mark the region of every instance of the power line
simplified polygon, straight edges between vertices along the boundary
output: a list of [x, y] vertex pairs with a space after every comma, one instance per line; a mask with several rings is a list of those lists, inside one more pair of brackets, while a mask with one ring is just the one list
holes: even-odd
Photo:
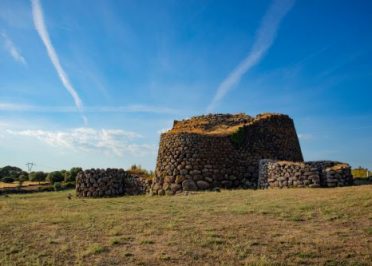
[[32, 162], [28, 162], [27, 164], [26, 162], [27, 169], [28, 167], [28, 172], [31, 172], [33, 166], [37, 165]]

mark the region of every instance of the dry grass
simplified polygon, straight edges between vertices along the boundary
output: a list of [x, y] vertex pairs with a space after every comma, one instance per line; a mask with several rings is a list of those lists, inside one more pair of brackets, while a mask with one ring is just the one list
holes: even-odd
[[173, 128], [166, 133], [176, 134], [183, 133], [191, 133], [207, 135], [228, 135], [233, 133], [241, 127], [250, 123], [255, 119], [245, 114], [240, 113], [240, 114], [229, 115], [225, 115], [224, 118], [212, 115], [191, 117], [191, 119], [186, 119], [178, 122], [174, 124]]
[[225, 121], [220, 121], [217, 123], [212, 118], [212, 121], [208, 120], [208, 116], [199, 116], [188, 119], [182, 120], [175, 124], [171, 130], [167, 131], [167, 133], [175, 134], [186, 133], [192, 133], [206, 135], [223, 136], [227, 136], [235, 133], [240, 128], [244, 126], [249, 126], [259, 122], [263, 120], [269, 119], [273, 117], [286, 116], [281, 114], [273, 113], [265, 113], [259, 114], [255, 117], [251, 117], [245, 114], [235, 114], [228, 118], [225, 118]]
[[0, 265], [161, 265], [173, 264], [178, 265], [265, 265], [277, 264], [366, 265], [372, 265], [372, 186], [327, 189], [292, 189], [256, 191], [250, 190], [243, 190], [201, 193], [187, 196], [159, 197], [139, 196], [99, 199], [67, 199], [67, 194], [73, 191], [14, 195], [0, 198]]
[[[8, 183], [0, 182], [0, 188], [14, 188], [18, 186], [18, 182], [16, 181], [12, 183]], [[39, 182], [25, 181], [24, 181], [22, 185], [22, 187], [32, 186], [36, 186], [39, 185]], [[49, 184], [49, 182], [40, 182], [41, 185]]]

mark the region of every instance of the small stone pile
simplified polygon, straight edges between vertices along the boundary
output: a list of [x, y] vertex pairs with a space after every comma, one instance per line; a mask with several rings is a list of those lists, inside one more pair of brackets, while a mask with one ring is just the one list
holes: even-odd
[[86, 170], [81, 172], [77, 175], [76, 184], [76, 192], [78, 197], [107, 197], [123, 195], [132, 195], [145, 194], [148, 190], [149, 185], [149, 181], [143, 178], [131, 175], [127, 172], [122, 169], [94, 169]]
[[302, 162], [280, 161], [266, 159], [260, 160], [259, 167], [259, 174], [258, 187], [261, 188], [277, 187], [281, 188], [286, 187], [331, 187], [352, 185], [353, 181], [350, 165], [334, 161], [318, 161]]

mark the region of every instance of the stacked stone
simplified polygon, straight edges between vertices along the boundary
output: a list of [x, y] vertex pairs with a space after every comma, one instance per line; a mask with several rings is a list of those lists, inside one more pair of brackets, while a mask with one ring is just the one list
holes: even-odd
[[124, 179], [124, 194], [127, 195], [137, 195], [149, 193], [149, 190], [151, 186], [152, 180], [150, 180], [145, 177], [137, 175], [130, 175], [128, 172], [127, 175]]
[[261, 188], [273, 188], [277, 187], [281, 188], [286, 187], [331, 187], [352, 185], [353, 181], [350, 165], [334, 161], [326, 161], [296, 162], [287, 161], [265, 160], [260, 160], [258, 187]]
[[347, 164], [340, 164], [325, 169], [325, 182], [327, 186], [328, 187], [345, 186], [349, 186], [353, 184], [353, 177], [351, 171], [351, 167]]
[[243, 113], [239, 114], [212, 114], [190, 117], [192, 118], [179, 121], [175, 120], [173, 124], [173, 129], [179, 131], [187, 132], [194, 131], [209, 131], [213, 130], [222, 126], [227, 127], [225, 128], [232, 127], [238, 125], [246, 124], [255, 120], [250, 116]]
[[133, 195], [144, 194], [148, 190], [148, 186], [147, 181], [136, 177], [132, 176], [122, 169], [91, 169], [80, 172], [77, 176], [76, 183], [76, 190], [77, 196], [82, 197], [107, 197], [123, 195]]
[[310, 161], [306, 163], [318, 168], [321, 178], [321, 186], [326, 187], [345, 186], [353, 184], [353, 178], [351, 172], [351, 168], [348, 164], [336, 161]]
[[305, 163], [299, 162], [282, 161], [268, 160], [260, 160], [260, 166], [258, 185], [259, 188], [277, 187], [281, 188], [286, 187], [320, 187], [320, 176], [318, 168], [312, 166]]
[[[159, 147], [156, 171], [156, 175], [150, 193], [160, 195], [169, 194], [169, 195], [184, 191], [203, 190], [209, 190], [221, 187], [226, 188], [257, 188], [259, 160], [264, 158], [299, 161], [303, 161], [302, 155], [297, 136], [292, 119], [285, 115], [271, 114], [259, 115], [254, 119], [240, 114], [235, 118], [227, 115], [225, 122], [223, 115], [210, 115], [192, 119], [200, 121], [200, 127], [192, 121], [186, 120], [174, 123], [177, 130], [172, 130], [162, 134]], [[233, 141], [231, 132], [227, 130], [228, 134], [211, 134], [210, 132], [200, 133], [200, 130], [211, 127], [216, 128], [220, 122], [224, 127], [232, 124], [238, 131], [240, 118], [243, 123], [239, 130], [244, 133], [238, 143]]]

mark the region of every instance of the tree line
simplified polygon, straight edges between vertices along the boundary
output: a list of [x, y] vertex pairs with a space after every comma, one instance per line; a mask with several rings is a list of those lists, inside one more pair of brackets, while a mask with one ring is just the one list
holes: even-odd
[[25, 171], [20, 168], [12, 166], [6, 166], [1, 168], [0, 169], [0, 181], [7, 183], [19, 182], [21, 183], [25, 181], [42, 182], [48, 182], [52, 184], [59, 182], [69, 183], [73, 184], [75, 183], [77, 174], [83, 169], [79, 167], [74, 167], [69, 170], [64, 170], [48, 172], [38, 171], [34, 171], [29, 173]]

